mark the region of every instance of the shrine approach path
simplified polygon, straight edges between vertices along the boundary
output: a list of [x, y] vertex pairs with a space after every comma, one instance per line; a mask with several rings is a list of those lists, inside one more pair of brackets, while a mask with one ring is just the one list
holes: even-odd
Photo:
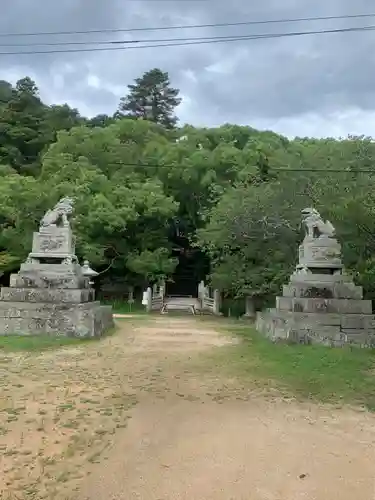
[[235, 324], [225, 320], [168, 314], [118, 319], [116, 333], [101, 340], [34, 352], [0, 352], [0, 498], [6, 500], [279, 500], [374, 499], [375, 417], [370, 412], [301, 402], [282, 395], [269, 383], [266, 391], [263, 381], [242, 378], [231, 369], [242, 347], [229, 331], [235, 332]]
[[285, 500], [370, 499], [375, 497], [374, 464], [374, 418], [368, 413], [345, 409], [338, 409], [286, 399], [275, 393], [265, 393], [258, 389], [243, 386], [240, 381], [228, 378], [217, 366], [202, 370], [197, 368], [207, 354], [236, 341], [218, 332], [219, 323], [188, 317], [156, 317], [152, 319], [128, 319], [120, 323], [120, 332], [111, 340], [110, 349], [118, 351], [113, 358], [117, 370], [121, 371], [126, 391], [135, 391], [138, 403], [131, 412], [127, 427], [116, 432], [112, 446], [90, 470], [91, 474], [80, 483], [77, 499], [86, 500]]

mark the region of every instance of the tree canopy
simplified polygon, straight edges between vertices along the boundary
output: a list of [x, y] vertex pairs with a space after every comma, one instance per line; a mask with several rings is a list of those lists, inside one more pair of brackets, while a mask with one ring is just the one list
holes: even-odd
[[[298, 244], [301, 240], [300, 209], [312, 205], [335, 225], [343, 247], [344, 261], [369, 298], [375, 296], [375, 199], [375, 144], [369, 137], [349, 137], [343, 140], [298, 138], [291, 140], [269, 131], [259, 131], [249, 127], [226, 124], [218, 128], [175, 127], [174, 109], [178, 102], [178, 90], [170, 88], [168, 74], [153, 69], [130, 86], [130, 93], [122, 102], [122, 112], [113, 116], [101, 114], [89, 120], [67, 105], [47, 105], [42, 102], [35, 83], [27, 77], [13, 85], [0, 81], [0, 272], [15, 271], [30, 250], [32, 234], [44, 212], [62, 196], [75, 196], [76, 210], [73, 222], [79, 259], [88, 258], [94, 267], [110, 276], [120, 276], [129, 283], [142, 285], [171, 276], [178, 263], [173, 253], [177, 234], [210, 258], [210, 270], [207, 280], [232, 296], [250, 295], [261, 298], [277, 293], [295, 265]], [[142, 114], [134, 103], [136, 99], [145, 104], [150, 94], [155, 96], [153, 115]], [[158, 98], [168, 96], [172, 99], [167, 102]], [[159, 84], [159, 94], [151, 92]]]
[[40, 166], [40, 157], [42, 153], [56, 138], [57, 131], [63, 129], [69, 129], [81, 122], [78, 111], [67, 106], [47, 106], [40, 99], [38, 89], [34, 81], [28, 77], [18, 80], [14, 88], [6, 82], [0, 82], [0, 159], [1, 163], [9, 165], [20, 173], [38, 174]]

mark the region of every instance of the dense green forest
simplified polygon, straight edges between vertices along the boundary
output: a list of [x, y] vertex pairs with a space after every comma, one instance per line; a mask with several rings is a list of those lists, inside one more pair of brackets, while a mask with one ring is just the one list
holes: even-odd
[[178, 126], [175, 110], [179, 103], [178, 90], [171, 87], [166, 73], [154, 68], [129, 87], [114, 116], [100, 115], [89, 120], [67, 105], [46, 105], [40, 98], [36, 83], [26, 77], [13, 86], [4, 80], [0, 83], [0, 271], [4, 273], [17, 269], [30, 250], [32, 234], [44, 212], [62, 196], [68, 195], [76, 198], [75, 228], [78, 256], [88, 258], [94, 267], [110, 276], [121, 276], [129, 283], [137, 285], [171, 276], [178, 260], [170, 251], [177, 245], [173, 235], [179, 234], [210, 258], [210, 281], [232, 297], [247, 294], [262, 298], [276, 293], [288, 277], [295, 262], [297, 246], [301, 236], [300, 209], [312, 205], [335, 225], [343, 246], [345, 265], [354, 273], [357, 284], [362, 284], [368, 297], [375, 297], [375, 145], [370, 137], [349, 137], [343, 140], [298, 138], [290, 140], [273, 132], [227, 124], [217, 128], [198, 128], [188, 125]]

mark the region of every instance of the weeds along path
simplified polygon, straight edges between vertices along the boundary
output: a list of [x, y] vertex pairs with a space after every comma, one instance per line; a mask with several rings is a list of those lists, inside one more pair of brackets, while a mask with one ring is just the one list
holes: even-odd
[[217, 325], [221, 328], [226, 324], [191, 317], [156, 316], [120, 320], [117, 334], [97, 342], [31, 354], [0, 354], [1, 385], [0, 422], [0, 499], [108, 500], [121, 499], [206, 500], [251, 499], [290, 500], [308, 498], [319, 500], [330, 498], [373, 498], [374, 419], [370, 414], [305, 404], [283, 399], [278, 394], [248, 387], [220, 372], [220, 367], [212, 366], [205, 354], [237, 342], [219, 333]]

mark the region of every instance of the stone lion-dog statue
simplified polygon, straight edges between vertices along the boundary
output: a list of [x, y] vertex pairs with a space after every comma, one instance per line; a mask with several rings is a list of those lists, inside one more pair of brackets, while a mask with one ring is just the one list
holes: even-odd
[[69, 197], [65, 197], [60, 199], [58, 203], [51, 209], [48, 210], [40, 222], [40, 228], [45, 228], [50, 226], [65, 227], [69, 227], [69, 217], [73, 212], [74, 204], [74, 200]]

